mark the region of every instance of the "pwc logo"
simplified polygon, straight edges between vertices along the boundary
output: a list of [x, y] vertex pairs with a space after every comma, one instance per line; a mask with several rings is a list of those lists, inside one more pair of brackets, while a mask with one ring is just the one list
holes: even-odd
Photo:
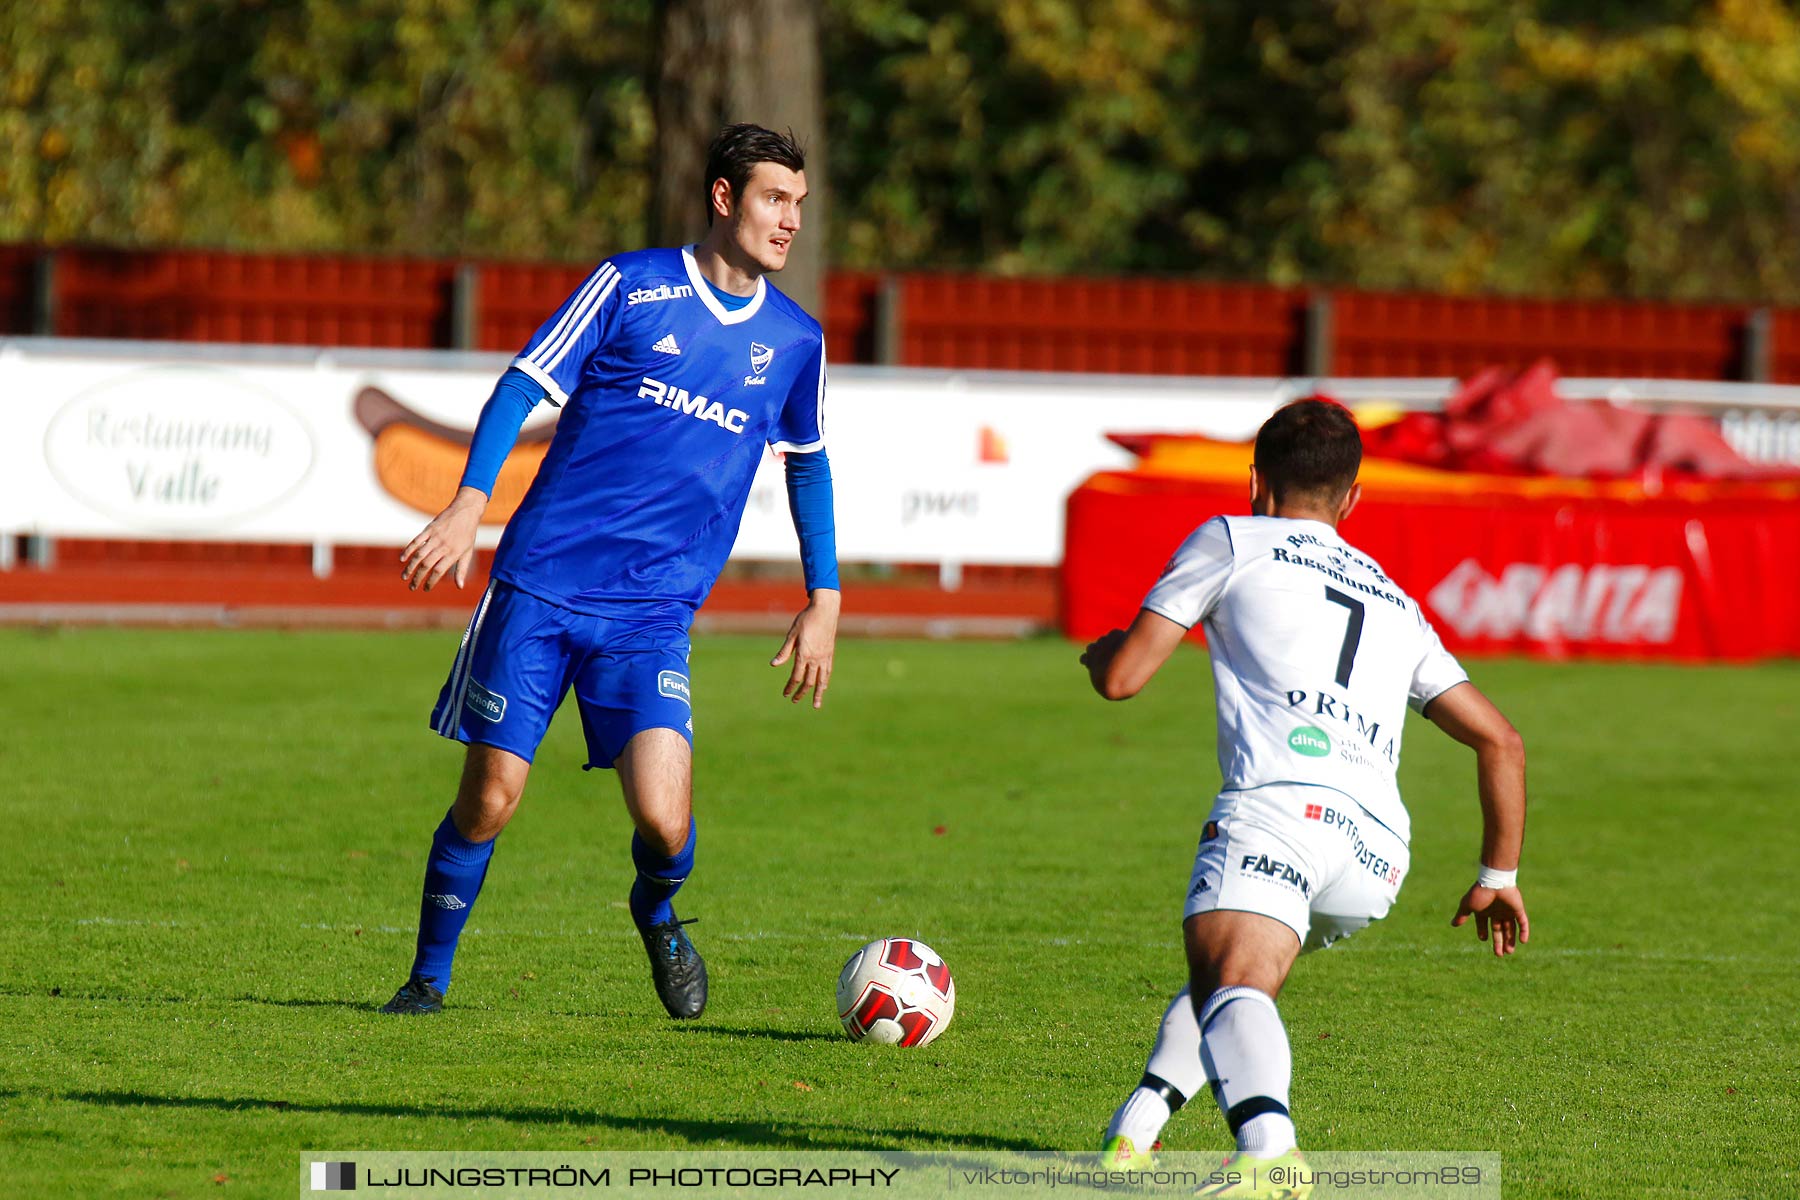
[[666, 384], [644, 376], [638, 397], [652, 399], [657, 405], [684, 413], [696, 419], [713, 423], [740, 436], [744, 431], [749, 414], [739, 409], [726, 409], [722, 402], [712, 401], [705, 397], [691, 395], [684, 389]]

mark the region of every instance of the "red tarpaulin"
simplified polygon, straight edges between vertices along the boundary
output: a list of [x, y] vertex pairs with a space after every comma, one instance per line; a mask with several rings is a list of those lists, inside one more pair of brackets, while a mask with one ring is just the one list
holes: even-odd
[[[1369, 554], [1423, 606], [1453, 652], [1527, 652], [1547, 657], [1751, 660], [1800, 654], [1800, 483], [1677, 483], [1652, 492], [1640, 485], [1440, 471], [1366, 460], [1363, 502], [1341, 529], [1346, 539]], [[1069, 499], [1062, 587], [1062, 624], [1069, 637], [1084, 641], [1129, 623], [1172, 551], [1201, 521], [1220, 513], [1247, 513], [1248, 447], [1189, 438], [1157, 439], [1137, 472], [1103, 472], [1084, 483]]]

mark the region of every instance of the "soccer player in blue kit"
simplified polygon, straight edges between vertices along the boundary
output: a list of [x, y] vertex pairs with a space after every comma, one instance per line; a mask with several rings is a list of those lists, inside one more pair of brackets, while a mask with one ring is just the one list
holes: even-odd
[[821, 707], [830, 679], [840, 605], [830, 473], [820, 424], [826, 372], [821, 325], [764, 279], [784, 267], [806, 193], [803, 152], [791, 137], [742, 123], [722, 130], [710, 147], [705, 177], [709, 232], [697, 246], [625, 253], [603, 262], [540, 328], [502, 377], [480, 415], [459, 494], [402, 552], [403, 578], [427, 590], [448, 575], [461, 587], [472, 565], [476, 532], [499, 468], [528, 413], [542, 400], [563, 409], [550, 448], [495, 553], [490, 584], [475, 609], [431, 719], [435, 732], [468, 745], [457, 798], [433, 837], [425, 874], [416, 955], [408, 979], [382, 1011], [399, 1014], [438, 1013], [450, 985], [453, 952], [486, 875], [496, 838], [516, 810], [537, 747], [557, 706], [572, 687], [579, 706], [591, 767], [616, 768], [635, 831], [630, 851], [637, 870], [628, 905], [648, 952], [656, 993], [672, 1018], [697, 1018], [707, 1001], [707, 969], [670, 904], [694, 865], [696, 837], [692, 812], [689, 626], [730, 553], [765, 443], [782, 454], [808, 598], [771, 665], [793, 664], [782, 695]]

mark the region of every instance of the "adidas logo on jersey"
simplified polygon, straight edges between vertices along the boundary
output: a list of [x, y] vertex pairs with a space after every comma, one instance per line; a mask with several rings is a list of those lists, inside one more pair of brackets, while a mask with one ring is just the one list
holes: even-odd
[[722, 403], [700, 396], [691, 395], [687, 390], [669, 385], [645, 376], [639, 391], [640, 398], [648, 398], [660, 406], [682, 412], [699, 420], [710, 422], [741, 436], [748, 418], [747, 412], [739, 409], [726, 409]]
[[652, 348], [653, 352], [674, 355], [680, 355], [681, 351], [672, 333], [666, 335], [654, 344]]

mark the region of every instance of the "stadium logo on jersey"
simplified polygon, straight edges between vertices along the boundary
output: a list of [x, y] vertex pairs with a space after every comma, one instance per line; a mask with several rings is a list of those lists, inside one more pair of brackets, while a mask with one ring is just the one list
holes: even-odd
[[471, 678], [468, 683], [465, 694], [465, 706], [479, 717], [490, 722], [498, 722], [503, 719], [507, 702], [506, 697], [492, 692]]
[[713, 423], [726, 430], [739, 435], [743, 434], [749, 414], [739, 409], [727, 410], [721, 402], [712, 401], [705, 397], [690, 395], [686, 389], [672, 386], [645, 376], [638, 397], [652, 399], [657, 405], [684, 413], [696, 419]]
[[666, 335], [655, 343], [652, 348], [652, 352], [674, 355], [680, 355], [681, 351], [672, 333]]
[[1331, 752], [1331, 743], [1327, 733], [1313, 726], [1302, 726], [1293, 730], [1288, 737], [1288, 746], [1295, 752], [1308, 757], [1325, 757]]
[[684, 674], [670, 670], [662, 670], [658, 676], [658, 690], [663, 697], [677, 699], [691, 706], [691, 700], [689, 680]]
[[633, 290], [627, 294], [627, 305], [633, 306], [643, 303], [655, 303], [672, 299], [693, 297], [694, 291], [690, 285], [680, 285], [672, 286], [665, 283], [654, 288]]

